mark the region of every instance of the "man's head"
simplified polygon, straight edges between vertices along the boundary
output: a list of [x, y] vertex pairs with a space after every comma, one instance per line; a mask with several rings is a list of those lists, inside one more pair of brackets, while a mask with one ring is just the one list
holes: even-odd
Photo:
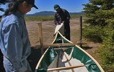
[[59, 5], [55, 4], [57, 5], [54, 5], [54, 10], [58, 11], [57, 12], [61, 10], [59, 9], [61, 9]]
[[37, 9], [39, 8], [35, 5], [35, 0], [23, 0], [26, 1], [28, 4], [33, 5], [31, 6]]
[[10, 14], [15, 13], [17, 11], [21, 12], [21, 13], [25, 14], [30, 11], [32, 7], [35, 7], [37, 10], [38, 8], [35, 4], [35, 0], [10, 0], [9, 3], [8, 8], [5, 12], [4, 15], [6, 16]]
[[35, 7], [37, 9], [39, 8], [34, 4], [34, 0], [17, 0], [19, 4], [18, 9], [19, 7], [19, 11], [25, 14], [30, 11], [32, 7]]

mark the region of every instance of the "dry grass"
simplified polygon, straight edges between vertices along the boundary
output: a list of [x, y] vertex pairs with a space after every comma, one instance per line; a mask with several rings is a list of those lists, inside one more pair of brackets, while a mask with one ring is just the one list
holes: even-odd
[[[54, 38], [53, 34], [54, 32], [55, 24], [54, 26], [54, 21], [42, 21], [44, 22], [38, 21], [27, 21], [27, 27], [29, 35], [30, 40], [32, 47], [36, 48], [34, 49], [40, 48], [39, 37], [38, 27], [38, 23], [42, 23], [43, 36], [43, 40], [44, 48], [48, 47], [44, 45], [51, 44]], [[74, 44], [78, 44], [76, 43], [79, 42], [80, 38], [80, 22], [79, 18], [73, 18], [75, 19], [71, 19], [70, 28], [71, 26], [71, 40]], [[98, 49], [99, 45], [99, 44], [88, 41], [86, 41], [83, 37], [83, 43], [86, 43], [86, 45], [84, 45], [84, 49], [90, 54], [100, 63], [100, 61], [98, 57], [98, 56], [95, 55], [95, 51]], [[36, 64], [37, 64], [37, 61], [31, 61], [32, 65], [33, 63]], [[32, 56], [36, 56], [34, 55], [34, 52], [33, 50]], [[37, 57], [41, 57], [39, 56], [37, 56], [36, 54]], [[37, 54], [39, 54], [38, 52]], [[34, 58], [35, 60], [35, 57]], [[37, 59], [38, 61], [38, 58]]]

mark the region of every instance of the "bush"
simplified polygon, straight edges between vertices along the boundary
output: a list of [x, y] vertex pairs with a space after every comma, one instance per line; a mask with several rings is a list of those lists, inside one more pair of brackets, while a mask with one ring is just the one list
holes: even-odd
[[114, 71], [113, 68], [114, 70], [114, 44], [110, 43], [106, 43], [108, 42], [104, 43], [103, 44], [99, 50], [99, 54], [102, 60], [102, 64], [104, 69], [109, 70], [113, 71], [112, 70]]
[[101, 28], [97, 26], [86, 26], [83, 30], [83, 36], [89, 40], [95, 42], [102, 43], [103, 41], [102, 36], [103, 32]]

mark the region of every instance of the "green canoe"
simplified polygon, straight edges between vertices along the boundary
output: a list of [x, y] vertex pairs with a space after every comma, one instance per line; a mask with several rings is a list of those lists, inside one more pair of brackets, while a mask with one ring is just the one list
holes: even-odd
[[104, 71], [96, 60], [89, 54], [81, 48], [79, 46], [75, 45], [73, 45], [73, 43], [65, 38], [59, 31], [56, 35], [54, 40], [47, 50], [46, 50], [40, 59], [36, 67], [35, 72], [104, 72]]

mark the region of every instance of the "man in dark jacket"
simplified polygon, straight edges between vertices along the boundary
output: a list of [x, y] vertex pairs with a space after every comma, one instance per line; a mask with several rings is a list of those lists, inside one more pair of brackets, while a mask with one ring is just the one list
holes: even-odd
[[56, 10], [55, 17], [55, 25], [59, 24], [64, 23], [64, 34], [66, 35], [64, 35], [69, 41], [70, 39], [70, 24], [69, 26], [70, 20], [70, 15], [68, 11], [64, 9], [63, 9], [58, 5], [54, 5], [54, 9]]

